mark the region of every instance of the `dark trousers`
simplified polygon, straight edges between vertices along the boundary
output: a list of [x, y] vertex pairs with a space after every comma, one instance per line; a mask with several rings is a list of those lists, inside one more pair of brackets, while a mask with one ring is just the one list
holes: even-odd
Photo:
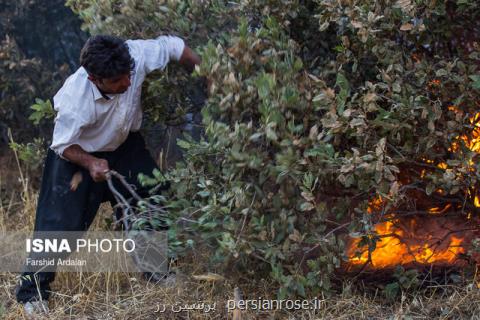
[[[94, 182], [87, 170], [61, 158], [49, 148], [45, 164], [36, 213], [34, 231], [86, 231], [94, 219], [101, 202], [111, 201], [112, 206], [116, 204], [106, 182]], [[128, 183], [136, 186], [137, 193], [144, 198], [148, 195], [148, 189], [141, 186], [138, 181], [137, 177], [140, 172], [150, 176], [157, 166], [146, 147], [142, 136], [137, 132], [131, 132], [125, 142], [113, 152], [101, 152], [91, 153], [96, 157], [106, 159], [110, 168], [118, 172], [125, 177]], [[32, 300], [49, 299], [50, 284], [55, 278], [55, 272], [39, 272], [35, 273], [24, 271], [16, 291], [17, 301], [24, 303]], [[71, 190], [70, 183], [74, 174], [80, 171], [83, 179], [75, 191]], [[126, 189], [117, 181], [113, 181], [115, 188], [128, 199], [130, 195]]]

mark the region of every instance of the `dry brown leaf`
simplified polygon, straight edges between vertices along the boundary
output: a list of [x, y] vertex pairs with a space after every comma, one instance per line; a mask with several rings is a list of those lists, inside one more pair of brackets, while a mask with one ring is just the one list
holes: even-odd
[[403, 24], [400, 28], [401, 31], [409, 31], [413, 29], [413, 25], [410, 23], [407, 23]]
[[358, 29], [363, 27], [363, 24], [361, 22], [357, 21], [351, 21], [352, 26]]
[[412, 6], [412, 1], [410, 0], [397, 0], [396, 5], [397, 6], [401, 8], [405, 11], [407, 11], [411, 10]]
[[327, 89], [323, 90], [324, 94], [331, 100], [333, 100], [335, 97], [335, 92], [334, 90], [330, 88], [325, 88]]
[[375, 102], [377, 100], [377, 96], [376, 93], [370, 92], [368, 93], [364, 96], [364, 102], [368, 104], [369, 103]]
[[[299, 231], [295, 229], [294, 228], [294, 233], [289, 235], [289, 239], [295, 242], [301, 242], [303, 239]], [[312, 206], [313, 208], [313, 205]]]
[[225, 279], [224, 277], [218, 274], [212, 273], [206, 273], [208, 274], [199, 275], [195, 275], [191, 276], [196, 280], [207, 281], [213, 282], [214, 281], [224, 281]]

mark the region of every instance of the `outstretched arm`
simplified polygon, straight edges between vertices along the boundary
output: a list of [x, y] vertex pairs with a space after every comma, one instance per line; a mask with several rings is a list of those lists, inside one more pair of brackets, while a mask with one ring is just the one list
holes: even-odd
[[178, 62], [190, 72], [194, 70], [195, 65], [200, 64], [201, 60], [199, 56], [189, 47], [186, 44], [184, 40], [176, 36], [163, 35], [153, 39], [143, 40], [142, 39], [125, 41], [131, 50], [130, 53], [136, 62], [143, 62], [143, 64], [138, 67], [144, 70], [147, 74], [155, 70], [159, 69], [163, 70], [171, 60]]
[[194, 69], [196, 64], [197, 65], [198, 65], [202, 62], [201, 61], [200, 57], [190, 48], [186, 45], [185, 45], [184, 49], [179, 61], [180, 64], [185, 67], [186, 70], [191, 73]]

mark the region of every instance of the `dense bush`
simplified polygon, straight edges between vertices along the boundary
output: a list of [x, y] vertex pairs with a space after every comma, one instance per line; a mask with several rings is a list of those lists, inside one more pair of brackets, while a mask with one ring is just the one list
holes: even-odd
[[[471, 188], [479, 183], [476, 149], [469, 138], [476, 134], [480, 81], [478, 72], [479, 50], [477, 43], [479, 6], [476, 1], [390, 0], [294, 1], [245, 0], [241, 1], [168, 1], [104, 0], [69, 0], [69, 5], [84, 19], [86, 28], [93, 33], [111, 33], [127, 37], [150, 37], [165, 33], [180, 34], [202, 54], [203, 62], [195, 74], [208, 77], [212, 82], [207, 103], [202, 110], [204, 135], [199, 143], [187, 137], [178, 142], [185, 151], [185, 160], [167, 174], [175, 182], [168, 202], [173, 220], [189, 221], [188, 225], [173, 223], [177, 249], [204, 244], [215, 252], [212, 261], [253, 271], [259, 276], [271, 275], [278, 283], [280, 296], [330, 291], [332, 276], [344, 259], [344, 235], [350, 233], [374, 247], [373, 225], [381, 217], [367, 213], [368, 201], [377, 197], [385, 198], [383, 213], [395, 208], [414, 210], [416, 204], [409, 200], [412, 191], [466, 204], [456, 208], [459, 215], [476, 213]], [[165, 97], [177, 97], [178, 109], [184, 106], [181, 83], [190, 80], [169, 70], [161, 79], [152, 78], [145, 89], [149, 111], [159, 122], [172, 112], [162, 106]]]

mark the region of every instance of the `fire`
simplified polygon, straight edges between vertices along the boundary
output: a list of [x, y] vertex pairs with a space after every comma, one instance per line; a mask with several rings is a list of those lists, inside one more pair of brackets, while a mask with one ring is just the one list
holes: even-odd
[[474, 206], [476, 207], [480, 207], [480, 198], [477, 196], [475, 196], [474, 201]]
[[369, 205], [367, 209], [367, 212], [371, 214], [372, 213], [375, 211], [377, 212], [381, 210], [384, 205], [384, 202], [382, 197], [378, 195], [378, 196], [373, 199], [370, 202], [369, 200]]
[[370, 252], [365, 247], [359, 252], [358, 245], [361, 239], [355, 239], [351, 244], [347, 253], [350, 258], [350, 265], [364, 265], [370, 262], [369, 266], [376, 269], [389, 268], [399, 265], [426, 265], [435, 264], [439, 265], [456, 263], [460, 254], [465, 254], [465, 249], [462, 245], [464, 239], [454, 235], [435, 237], [430, 234], [424, 232], [424, 227], [419, 227], [416, 219], [412, 218], [405, 221], [394, 219], [375, 225], [375, 232], [379, 238], [376, 242], [375, 250]]
[[[395, 209], [385, 212], [387, 198], [377, 195], [368, 202], [367, 213], [382, 221], [373, 226], [373, 230], [361, 238], [350, 238], [346, 252], [348, 259], [349, 267], [362, 266], [372, 269], [391, 268], [400, 265], [406, 266], [433, 265], [462, 265], [466, 261], [458, 258], [465, 255], [469, 243], [478, 236], [472, 228], [472, 221], [478, 225], [480, 219], [472, 218], [472, 212], [466, 212], [464, 216], [455, 215], [448, 217], [448, 212], [462, 207], [451, 203], [443, 204], [435, 203], [429, 198], [425, 198], [422, 203], [424, 214], [403, 216], [395, 213]], [[458, 152], [462, 143], [465, 147], [474, 152], [480, 153], [480, 112], [469, 118], [472, 128], [469, 133], [460, 135], [453, 141], [448, 150], [452, 152]], [[480, 192], [472, 188], [466, 191], [467, 198], [471, 199], [475, 208], [480, 208]], [[421, 161], [445, 171], [452, 171], [447, 162], [440, 162], [422, 157]], [[462, 113], [458, 106], [451, 105], [446, 108], [455, 113]], [[438, 87], [440, 83], [436, 78], [427, 84], [431, 88]], [[468, 170], [475, 172], [474, 161], [470, 158]], [[427, 169], [421, 169], [418, 174], [422, 178], [426, 177]], [[445, 190], [438, 189], [433, 192], [439, 196], [445, 195]], [[453, 230], [461, 230], [459, 234]]]
[[445, 212], [453, 206], [449, 203], [442, 208], [438, 207], [433, 207], [428, 209], [427, 211], [432, 214], [441, 214]]
[[[477, 153], [480, 153], [480, 113], [477, 113], [468, 119], [473, 128], [469, 135], [464, 134], [459, 136], [457, 139], [462, 141], [468, 149]], [[454, 141], [448, 151], [457, 152], [459, 149], [459, 143], [456, 141]], [[455, 110], [449, 108], [449, 110]]]

